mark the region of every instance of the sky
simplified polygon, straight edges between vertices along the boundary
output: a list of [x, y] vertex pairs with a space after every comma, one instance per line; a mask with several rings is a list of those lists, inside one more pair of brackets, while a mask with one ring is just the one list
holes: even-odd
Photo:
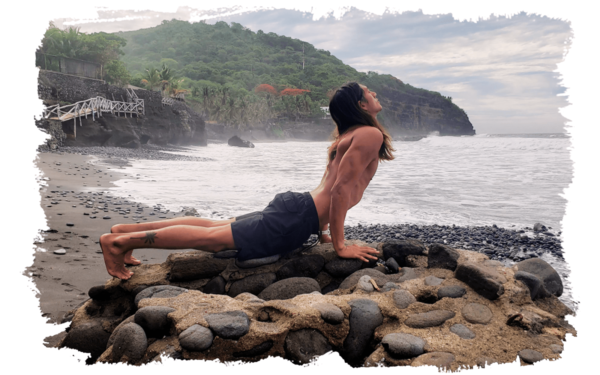
[[572, 31], [568, 21], [525, 12], [509, 16], [495, 16], [484, 19], [458, 20], [450, 13], [425, 13], [421, 10], [403, 12], [388, 10], [381, 15], [351, 7], [342, 12], [318, 15], [314, 12], [286, 9], [245, 10], [239, 7], [210, 11], [196, 9], [192, 7], [180, 7], [172, 12], [120, 10], [98, 12], [97, 19], [60, 18], [54, 21], [58, 27], [76, 26], [85, 32], [107, 32], [126, 31], [157, 26], [163, 20], [177, 19], [192, 22], [203, 20], [210, 24], [219, 21], [239, 23], [255, 32], [261, 30], [300, 39], [329, 51], [345, 63], [362, 72], [374, 71], [383, 74], [391, 74], [406, 83], [450, 96], [456, 104], [465, 110], [478, 134], [519, 133], [564, 133], [565, 118], [558, 111], [568, 103], [560, 77], [555, 71], [570, 47]]
[[[59, 18], [88, 19], [98, 18], [98, 3], [67, 0], [41, 3], [24, 0], [3, 6], [3, 20], [0, 24], [3, 52], [2, 126], [1, 163], [3, 173], [0, 195], [3, 261], [0, 282], [3, 287], [3, 308], [0, 312], [6, 338], [1, 342], [4, 368], [18, 368], [28, 372], [75, 374], [104, 374], [108, 371], [121, 370], [134, 374], [202, 371], [208, 373], [231, 374], [277, 371], [289, 374], [313, 372], [339, 372], [353, 371], [336, 356], [326, 356], [309, 368], [299, 367], [275, 358], [242, 367], [211, 362], [181, 361], [138, 367], [118, 365], [84, 366], [87, 355], [70, 349], [48, 349], [43, 346], [43, 339], [67, 329], [68, 324], [57, 325], [47, 324], [42, 317], [34, 283], [22, 273], [33, 262], [39, 230], [48, 229], [40, 201], [39, 170], [35, 167], [36, 149], [47, 137], [33, 125], [33, 116], [40, 116], [43, 106], [37, 95], [37, 70], [32, 62], [33, 54], [50, 20]], [[574, 170], [573, 184], [564, 192], [568, 201], [562, 226], [565, 257], [572, 271], [570, 279], [575, 299], [580, 302], [577, 315], [567, 320], [579, 330], [576, 338], [568, 335], [562, 359], [554, 362], [543, 361], [532, 366], [522, 367], [517, 363], [494, 366], [481, 370], [466, 370], [468, 374], [540, 374], [593, 373], [598, 334], [596, 286], [593, 282], [600, 259], [595, 248], [600, 198], [598, 192], [600, 149], [597, 145], [600, 134], [596, 88], [600, 86], [598, 70], [597, 38], [600, 33], [600, 24], [586, 1], [574, 0], [559, 2], [520, 0], [505, 0], [501, 2], [422, 0], [347, 0], [343, 2], [306, 0], [295, 5], [298, 10], [312, 13], [316, 20], [332, 11], [337, 18], [345, 13], [341, 7], [354, 6], [380, 16], [388, 9], [417, 12], [421, 9], [424, 15], [451, 14], [457, 23], [481, 18], [482, 23], [488, 22], [491, 14], [513, 16], [523, 11], [566, 21], [574, 31], [568, 56], [557, 68], [569, 105], [558, 110], [566, 119]], [[103, 0], [100, 4], [111, 9], [150, 9], [159, 13], [173, 13], [183, 6], [189, 6], [190, 0], [130, 1]], [[222, 0], [218, 4], [196, 2], [195, 6], [232, 8], [237, 1]], [[360, 370], [369, 374], [395, 374], [401, 369], [393, 368]], [[432, 368], [402, 368], [409, 374], [431, 374], [438, 372]], [[280, 7], [280, 1], [255, 0], [250, 3], [260, 7]], [[456, 100], [472, 116], [473, 109], [455, 94]], [[194, 14], [198, 18], [219, 15], [217, 10]], [[514, 32], [514, 38], [527, 37], [528, 29]], [[400, 78], [417, 86], [415, 79], [399, 74]], [[557, 83], [549, 82], [546, 86], [555, 91]], [[489, 53], [502, 53], [492, 48]], [[387, 43], [394, 43], [395, 39], [390, 37]], [[363, 39], [371, 34], [362, 32]], [[540, 55], [547, 58], [553, 52]], [[478, 48], [487, 48], [482, 42]], [[147, 27], [153, 26], [149, 19]]]

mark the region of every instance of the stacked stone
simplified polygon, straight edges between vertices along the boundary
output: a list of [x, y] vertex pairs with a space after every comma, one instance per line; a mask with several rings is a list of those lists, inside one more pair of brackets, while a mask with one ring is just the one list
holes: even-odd
[[367, 263], [338, 257], [330, 244], [320, 245], [302, 252], [297, 251], [284, 257], [238, 262], [233, 251], [211, 254], [196, 251], [172, 254], [164, 264], [137, 266], [133, 278], [123, 283], [115, 279], [90, 290], [91, 299], [75, 312], [72, 324], [61, 345], [88, 352], [99, 362], [125, 362], [137, 365], [160, 359], [161, 355], [187, 359], [256, 361], [271, 356], [283, 357], [299, 364], [307, 363], [330, 351], [337, 351], [345, 361], [355, 367], [366, 366], [431, 365], [453, 370], [459, 367], [511, 362], [520, 357], [523, 364], [559, 357], [566, 333], [575, 331], [563, 319], [570, 312], [557, 298], [562, 292], [562, 284], [555, 270], [541, 259], [526, 260], [508, 268], [482, 254], [434, 244], [427, 248], [416, 240], [393, 240], [377, 245], [380, 260]]

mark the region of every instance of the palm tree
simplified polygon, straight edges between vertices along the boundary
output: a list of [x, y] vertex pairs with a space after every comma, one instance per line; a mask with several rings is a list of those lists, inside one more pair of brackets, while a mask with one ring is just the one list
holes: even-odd
[[150, 68], [145, 70], [145, 72], [141, 81], [145, 86], [150, 88], [151, 91], [153, 91], [155, 87], [160, 87], [160, 86], [162, 82], [161, 78], [160, 73], [156, 68]]

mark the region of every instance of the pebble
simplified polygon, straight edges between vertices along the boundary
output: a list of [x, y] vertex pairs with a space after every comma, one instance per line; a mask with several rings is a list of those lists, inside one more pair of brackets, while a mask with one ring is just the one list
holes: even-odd
[[539, 361], [543, 360], [544, 358], [543, 354], [537, 351], [530, 349], [526, 349], [519, 351], [518, 354], [522, 361], [529, 364], [532, 364]]
[[446, 310], [435, 310], [429, 312], [423, 313], [411, 314], [404, 322], [404, 324], [412, 328], [427, 328], [441, 325], [447, 320], [452, 318], [456, 315], [454, 312]]
[[232, 339], [236, 340], [248, 333], [249, 329], [250, 321], [247, 315], [242, 311], [228, 311], [228, 312], [209, 314], [204, 316], [211, 329], [216, 335], [225, 339]]
[[322, 320], [328, 323], [333, 324], [338, 324], [342, 323], [345, 317], [341, 309], [337, 306], [331, 303], [322, 302], [324, 303], [318, 303], [311, 306], [316, 309], [320, 312]]
[[465, 305], [461, 311], [462, 315], [468, 322], [476, 324], [486, 324], [490, 322], [493, 318], [493, 314], [491, 310], [486, 306], [481, 304], [475, 303], [470, 303]]
[[56, 249], [58, 250], [54, 250], [53, 253], [58, 255], [62, 255], [66, 254], [66, 250], [64, 249]]
[[357, 289], [359, 289], [363, 290], [367, 292], [372, 292], [375, 290], [373, 285], [371, 284], [370, 280], [372, 280], [370, 276], [366, 275], [363, 275], [359, 280], [357, 284]]
[[198, 324], [195, 324], [180, 333], [179, 338], [179, 342], [182, 347], [187, 350], [192, 351], [202, 351], [209, 348], [212, 345], [214, 337], [211, 330]]
[[103, 219], [107, 220], [112, 218], [109, 216], [103, 216]]
[[71, 227], [75, 226], [74, 225], [73, 223], [66, 223], [66, 226]]
[[476, 337], [475, 333], [473, 332], [467, 327], [461, 324], [454, 324], [451, 328], [450, 326], [450, 331], [454, 333], [460, 337], [464, 339], [472, 339]]
[[385, 335], [381, 343], [386, 351], [395, 358], [402, 359], [415, 357], [423, 354], [426, 343], [423, 339], [409, 334], [399, 333], [392, 333]]
[[135, 362], [141, 359], [145, 353], [148, 345], [147, 337], [143, 328], [139, 325], [135, 323], [129, 323], [119, 328], [119, 329], [114, 338], [112, 346], [112, 351], [113, 359], [119, 361], [124, 355], [128, 358], [130, 362]]
[[430, 286], [437, 286], [441, 284], [444, 280], [445, 279], [438, 278], [434, 276], [427, 276], [424, 281], [425, 285]]
[[183, 293], [188, 292], [188, 289], [183, 288], [175, 286], [167, 285], [160, 285], [146, 288], [137, 293], [134, 300], [136, 307], [142, 299], [147, 298], [170, 298], [175, 297]]
[[464, 287], [456, 285], [452, 285], [448, 286], [445, 286], [438, 289], [438, 299], [441, 299], [446, 297], [449, 298], [459, 298], [466, 294], [466, 290]]
[[409, 291], [405, 290], [398, 290], [393, 292], [393, 300], [395, 305], [400, 309], [405, 309], [413, 303], [415, 303], [416, 299]]
[[391, 257], [386, 260], [385, 265], [390, 271], [390, 273], [394, 274], [399, 272], [399, 266], [396, 260], [392, 257]]
[[400, 288], [396, 283], [392, 282], [386, 282], [381, 288], [381, 292], [387, 292], [395, 289], [399, 289]]
[[552, 350], [553, 353], [558, 354], [562, 353], [563, 349], [563, 345], [553, 344], [548, 347]]

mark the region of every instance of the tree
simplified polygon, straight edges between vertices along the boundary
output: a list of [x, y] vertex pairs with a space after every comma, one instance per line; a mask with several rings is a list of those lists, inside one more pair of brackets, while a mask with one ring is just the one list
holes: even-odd
[[258, 86], [257, 86], [255, 90], [256, 93], [264, 92], [275, 96], [278, 95], [277, 90], [272, 86], [268, 84], [262, 84]]
[[105, 72], [105, 78], [107, 82], [116, 85], [120, 86], [124, 86], [131, 80], [131, 76], [127, 69], [122, 61], [114, 60], [106, 65]]
[[145, 86], [150, 88], [150, 90], [154, 90], [155, 87], [160, 87], [162, 83], [160, 72], [155, 68], [148, 68], [150, 69], [146, 69], [145, 73], [141, 82]]

